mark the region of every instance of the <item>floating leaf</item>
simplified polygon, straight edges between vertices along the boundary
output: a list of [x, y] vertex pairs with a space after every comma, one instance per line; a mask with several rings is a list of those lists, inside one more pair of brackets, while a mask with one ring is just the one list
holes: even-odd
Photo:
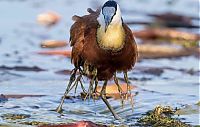
[[161, 39], [172, 40], [176, 39], [174, 40], [185, 40], [194, 42], [195, 41], [197, 46], [197, 41], [199, 41], [200, 39], [200, 35], [198, 34], [191, 33], [179, 31], [173, 29], [157, 28], [149, 28], [139, 31], [133, 31], [134, 36], [139, 38], [146, 39]]
[[64, 47], [67, 45], [67, 41], [51, 40], [46, 40], [42, 42], [41, 45], [42, 48], [51, 48]]
[[26, 94], [28, 95], [23, 94], [19, 95], [21, 94], [12, 94], [4, 95], [2, 94], [0, 95], [7, 99], [12, 98], [18, 99], [26, 97], [41, 97], [46, 95], [30, 95]]
[[42, 25], [46, 26], [50, 26], [54, 25], [60, 21], [61, 17], [60, 15], [55, 12], [51, 11], [43, 13], [42, 13], [37, 16], [37, 22]]
[[[120, 99], [121, 98], [120, 94], [118, 90], [118, 88], [116, 84], [108, 84], [106, 87], [106, 96], [108, 97], [112, 97], [116, 99]], [[123, 93], [127, 93], [128, 92], [127, 89], [127, 84], [123, 83], [125, 84], [119, 84], [121, 88]], [[102, 88], [103, 87], [99, 86], [97, 88], [97, 92], [100, 93]], [[135, 89], [133, 88], [137, 88], [135, 86], [131, 85], [130, 86], [130, 90]], [[127, 95], [130, 96], [130, 94]]]
[[65, 51], [61, 50], [52, 50], [48, 51], [43, 51], [37, 52], [38, 54], [45, 55], [59, 55], [69, 57], [71, 57], [71, 51], [63, 50]]

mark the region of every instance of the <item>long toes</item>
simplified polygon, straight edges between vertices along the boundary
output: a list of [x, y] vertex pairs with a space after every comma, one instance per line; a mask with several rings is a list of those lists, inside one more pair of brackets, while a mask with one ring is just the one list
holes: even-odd
[[56, 112], [60, 113], [64, 112], [63, 111], [62, 107], [57, 107]]

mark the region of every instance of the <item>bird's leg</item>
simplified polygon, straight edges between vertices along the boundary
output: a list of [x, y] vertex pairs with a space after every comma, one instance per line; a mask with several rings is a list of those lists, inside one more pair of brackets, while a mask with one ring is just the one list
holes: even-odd
[[119, 120], [120, 118], [115, 112], [109, 103], [106, 98], [106, 90], [107, 80], [105, 80], [102, 88], [101, 91], [100, 95], [102, 99], [107, 106], [109, 110], [110, 110], [113, 115], [115, 119]]
[[77, 90], [78, 84], [78, 82], [81, 82], [82, 74], [80, 74], [76, 79], [74, 84], [75, 86], [75, 93], [74, 91], [75, 95]]
[[[97, 68], [94, 68], [93, 71], [93, 75], [94, 75], [93, 79], [93, 83], [95, 83], [95, 85], [94, 90], [92, 86], [92, 90], [91, 88], [92, 91], [91, 96], [92, 94], [94, 102], [95, 100], [95, 96], [97, 92], [98, 81], [97, 74]], [[93, 87], [93, 84], [92, 85]]]
[[76, 74], [77, 68], [73, 69], [72, 71], [68, 85], [64, 94], [59, 105], [56, 110], [56, 112], [61, 113], [62, 111], [62, 106], [67, 95], [71, 89], [72, 88], [70, 88], [72, 84], [75, 80], [76, 78]]
[[95, 78], [95, 77], [94, 75], [92, 79], [91, 79], [88, 91], [89, 97], [88, 95], [89, 99], [90, 101], [91, 96], [93, 93], [93, 86]]
[[80, 82], [82, 90], [83, 90], [83, 93], [87, 93], [85, 89], [81, 80], [78, 82]]
[[93, 77], [90, 81], [90, 82], [89, 86], [88, 91], [84, 99], [85, 100], [86, 100], [88, 96], [89, 100], [90, 100], [91, 95], [93, 91], [94, 78]]
[[[93, 98], [94, 102], [96, 98], [97, 97], [98, 97], [97, 92], [98, 80], [97, 76], [95, 79], [95, 86], [93, 92]], [[96, 95], [97, 95], [97, 96], [96, 96]]]
[[114, 81], [118, 88], [118, 91], [120, 95], [122, 108], [123, 108], [124, 103], [124, 99], [122, 91], [122, 89], [119, 84], [116, 74], [116, 73], [115, 71], [114, 77]]
[[81, 80], [82, 79], [83, 81], [83, 77], [81, 77], [85, 74], [84, 69], [83, 71], [80, 67], [79, 70], [81, 76], [79, 81], [81, 85], [81, 87], [83, 91], [83, 93], [87, 93]]
[[78, 82], [80, 82], [81, 86], [82, 89], [85, 94], [86, 92], [86, 91], [83, 85], [81, 80], [83, 75], [84, 75], [84, 73], [81, 68], [79, 68], [79, 72], [80, 74], [76, 79], [75, 84], [74, 82], [75, 88], [75, 94], [78, 86]]
[[126, 91], [127, 95], [126, 93], [126, 100], [128, 97], [128, 92], [131, 93], [130, 86], [129, 84], [127, 72], [124, 72], [124, 79], [127, 85], [127, 93]]
[[[93, 86], [96, 76], [92, 76], [94, 77], [90, 80], [90, 84], [88, 90], [88, 91], [84, 99], [85, 101], [87, 98], [88, 96], [90, 101], [91, 94], [92, 96], [94, 92], [93, 87]], [[96, 84], [96, 83], [95, 82], [95, 84]]]
[[95, 82], [95, 86], [93, 92], [94, 93], [96, 94], [97, 92], [98, 80], [98, 78], [96, 76]]
[[133, 109], [133, 97], [131, 91], [131, 89], [129, 83], [128, 76], [127, 72], [124, 72], [124, 78], [127, 85], [127, 88], [126, 99], [128, 99], [128, 93], [130, 97], [131, 107], [132, 105], [132, 111]]
[[88, 96], [89, 94], [89, 100], [92, 94], [93, 96], [93, 90], [94, 92], [93, 87], [94, 81], [96, 80], [97, 76], [97, 69], [95, 68], [94, 67], [91, 73], [93, 76], [91, 80], [90, 81], [88, 92], [84, 100], [86, 100], [86, 99]]

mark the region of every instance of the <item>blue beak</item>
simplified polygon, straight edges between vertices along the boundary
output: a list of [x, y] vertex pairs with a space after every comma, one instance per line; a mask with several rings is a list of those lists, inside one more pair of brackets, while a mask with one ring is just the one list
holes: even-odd
[[104, 16], [105, 22], [105, 33], [111, 21], [111, 19], [112, 17], [108, 15], [106, 15]]

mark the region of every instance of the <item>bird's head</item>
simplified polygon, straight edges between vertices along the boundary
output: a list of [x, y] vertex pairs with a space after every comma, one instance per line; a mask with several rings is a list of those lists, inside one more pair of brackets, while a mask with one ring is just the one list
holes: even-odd
[[104, 27], [105, 33], [107, 29], [110, 25], [120, 25], [122, 24], [122, 20], [121, 13], [119, 6], [114, 0], [110, 0], [108, 1], [104, 4], [102, 8], [99, 16], [97, 20], [98, 20], [99, 24], [103, 27]]

